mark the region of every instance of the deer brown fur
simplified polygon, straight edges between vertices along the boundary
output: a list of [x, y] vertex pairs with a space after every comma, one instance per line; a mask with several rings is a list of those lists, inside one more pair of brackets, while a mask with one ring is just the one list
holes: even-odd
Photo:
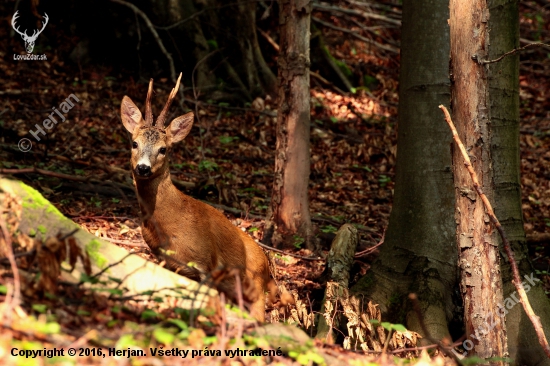
[[[170, 177], [168, 154], [172, 145], [184, 139], [190, 131], [193, 121], [193, 112], [175, 118], [166, 129], [164, 125], [170, 103], [178, 91], [181, 75], [156, 123], [154, 125], [151, 107], [152, 87], [152, 78], [149, 87], [145, 109], [145, 120], [137, 107], [128, 96], [124, 96], [121, 105], [121, 116], [124, 126], [132, 135], [132, 151], [131, 160], [132, 170], [142, 216], [142, 231], [144, 239], [154, 253], [165, 260], [167, 268], [196, 280], [205, 281], [215, 269], [236, 269], [245, 288], [253, 288], [248, 297], [251, 302], [251, 314], [260, 321], [265, 321], [265, 292], [269, 289], [276, 293], [276, 287], [270, 278], [267, 259], [263, 251], [253, 239], [230, 223], [228, 219], [219, 211], [180, 192], [173, 184]], [[217, 288], [231, 296], [235, 293], [235, 275], [223, 276]]]

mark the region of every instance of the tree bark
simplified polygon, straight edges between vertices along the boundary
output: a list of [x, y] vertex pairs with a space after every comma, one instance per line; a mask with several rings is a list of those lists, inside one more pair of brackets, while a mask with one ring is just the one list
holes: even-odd
[[[488, 70], [489, 88], [491, 96], [490, 112], [491, 116], [491, 134], [492, 138], [490, 146], [493, 163], [493, 181], [495, 197], [495, 213], [505, 230], [515, 255], [522, 278], [529, 287], [525, 287], [531, 306], [542, 322], [546, 337], [550, 337], [550, 303], [539, 280], [534, 275], [533, 284], [526, 280], [524, 276], [530, 277], [535, 271], [528, 258], [521, 205], [520, 165], [519, 126], [519, 54], [507, 57], [496, 63], [490, 64]], [[502, 252], [501, 256], [505, 259], [501, 265], [506, 313], [506, 324], [510, 357], [518, 364], [550, 366], [550, 361], [544, 353], [538, 342], [534, 330], [521, 305], [513, 300], [517, 296], [507, 256]], [[491, 33], [491, 45], [487, 59], [494, 59], [511, 50], [519, 47], [519, 7], [517, 2], [504, 0], [489, 0]]]
[[[484, 358], [508, 356], [506, 332], [504, 319], [496, 314], [503, 301], [497, 233], [487, 216], [482, 202], [473, 189], [471, 178], [464, 166], [464, 160], [459, 149], [453, 148], [453, 165], [455, 185], [457, 230], [456, 235], [459, 253], [459, 264], [461, 275], [460, 285], [464, 304], [464, 317], [467, 339], [462, 345], [471, 354]], [[490, 94], [488, 82], [487, 68], [475, 61], [487, 58], [489, 46], [489, 11], [486, 0], [475, 0], [467, 2], [456, 0], [450, 0], [451, 71], [453, 84], [451, 90], [454, 119], [460, 137], [469, 154], [473, 157], [473, 167], [489, 200], [494, 202], [494, 191], [491, 147], [492, 137], [490, 126]], [[490, 364], [504, 364], [501, 362], [493, 362]]]
[[310, 46], [310, 22], [311, 0], [281, 0], [279, 4], [280, 10], [280, 54], [278, 59], [279, 99], [277, 122], [277, 136], [274, 181], [270, 210], [266, 227], [265, 241], [280, 247], [289, 247], [303, 243], [312, 249], [312, 228], [309, 209], [308, 192], [310, 165], [309, 141], [310, 137], [310, 91], [309, 86]]
[[437, 339], [450, 338], [447, 324], [460, 300], [455, 294], [457, 250], [454, 240], [453, 197], [449, 131], [437, 106], [441, 104], [448, 105], [450, 96], [450, 87], [448, 63], [449, 51], [448, 0], [404, 0], [403, 9], [399, 100], [398, 147], [394, 202], [388, 228], [379, 258], [374, 264], [370, 274], [359, 281], [352, 291], [361, 294], [380, 305], [385, 321], [404, 324], [410, 329], [422, 334], [422, 330], [415, 313], [407, 300], [407, 296], [411, 291], [418, 295], [426, 326], [432, 337]]
[[327, 341], [332, 344], [335, 338], [331, 329], [339, 327], [340, 320], [337, 314], [338, 306], [344, 292], [348, 290], [350, 270], [354, 261], [354, 257], [359, 239], [357, 229], [353, 226], [349, 224], [344, 224], [338, 231], [332, 243], [330, 251], [327, 258], [327, 262], [325, 271], [329, 273], [329, 278], [327, 282], [327, 286], [322, 303], [322, 307], [320, 312], [322, 315], [319, 320], [316, 337], [318, 339]]

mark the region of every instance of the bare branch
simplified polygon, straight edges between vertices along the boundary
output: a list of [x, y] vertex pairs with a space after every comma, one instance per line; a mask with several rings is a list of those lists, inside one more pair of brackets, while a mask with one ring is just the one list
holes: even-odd
[[500, 61], [506, 57], [522, 51], [528, 48], [535, 47], [549, 47], [550, 49], [550, 44], [540, 43], [530, 43], [524, 46], [505, 53], [499, 57], [493, 60], [479, 60], [478, 63], [483, 65], [484, 64], [488, 64], [495, 63]]
[[365, 37], [364, 37], [357, 33], [351, 30], [333, 25], [318, 18], [312, 16], [312, 20], [326, 27], [346, 33], [350, 34], [356, 38], [362, 41], [373, 45], [381, 49], [397, 54], [399, 54], [399, 49], [391, 46], [387, 46]]
[[390, 18], [379, 14], [368, 12], [360, 10], [348, 9], [329, 5], [325, 3], [314, 3], [313, 6], [316, 9], [323, 11], [328, 11], [337, 12], [359, 16], [360, 16], [366, 19], [373, 19], [382, 21], [399, 26], [401, 26], [401, 21], [397, 19]]

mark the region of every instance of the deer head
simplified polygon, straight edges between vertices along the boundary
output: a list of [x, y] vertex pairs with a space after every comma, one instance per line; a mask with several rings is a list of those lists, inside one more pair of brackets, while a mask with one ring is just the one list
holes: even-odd
[[12, 19], [11, 24], [13, 28], [17, 33], [21, 35], [25, 43], [25, 48], [28, 53], [32, 53], [35, 45], [35, 42], [38, 36], [44, 29], [48, 22], [49, 18], [45, 12], [44, 16], [44, 20], [42, 27], [42, 29], [38, 30], [34, 30], [33, 34], [30, 36], [27, 35], [26, 30], [23, 32], [19, 31], [18, 27], [16, 27], [15, 23], [18, 16], [18, 12], [17, 10]]
[[121, 114], [122, 122], [125, 127], [132, 135], [132, 154], [131, 161], [133, 174], [136, 179], [151, 179], [165, 173], [169, 174], [167, 154], [173, 144], [182, 140], [187, 136], [191, 129], [194, 115], [190, 112], [176, 118], [165, 129], [164, 125], [167, 117], [169, 107], [179, 88], [181, 73], [175, 87], [171, 92], [165, 105], [155, 124], [153, 124], [153, 118], [151, 106], [151, 101], [153, 85], [153, 79], [151, 79], [145, 104], [145, 120], [138, 108], [128, 96], [124, 96], [121, 105]]

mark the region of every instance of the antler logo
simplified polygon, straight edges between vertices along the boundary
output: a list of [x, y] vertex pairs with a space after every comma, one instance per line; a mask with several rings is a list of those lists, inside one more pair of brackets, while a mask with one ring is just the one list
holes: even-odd
[[16, 19], [19, 17], [17, 10], [12, 19], [11, 25], [16, 32], [21, 35], [25, 43], [25, 46], [27, 53], [32, 53], [34, 48], [35, 44], [37, 38], [44, 29], [48, 22], [49, 18], [45, 12], [44, 16], [44, 20], [42, 27], [43, 28], [39, 30], [35, 30], [31, 36], [27, 35], [27, 29], [23, 32], [19, 31], [18, 27], [16, 27]]

